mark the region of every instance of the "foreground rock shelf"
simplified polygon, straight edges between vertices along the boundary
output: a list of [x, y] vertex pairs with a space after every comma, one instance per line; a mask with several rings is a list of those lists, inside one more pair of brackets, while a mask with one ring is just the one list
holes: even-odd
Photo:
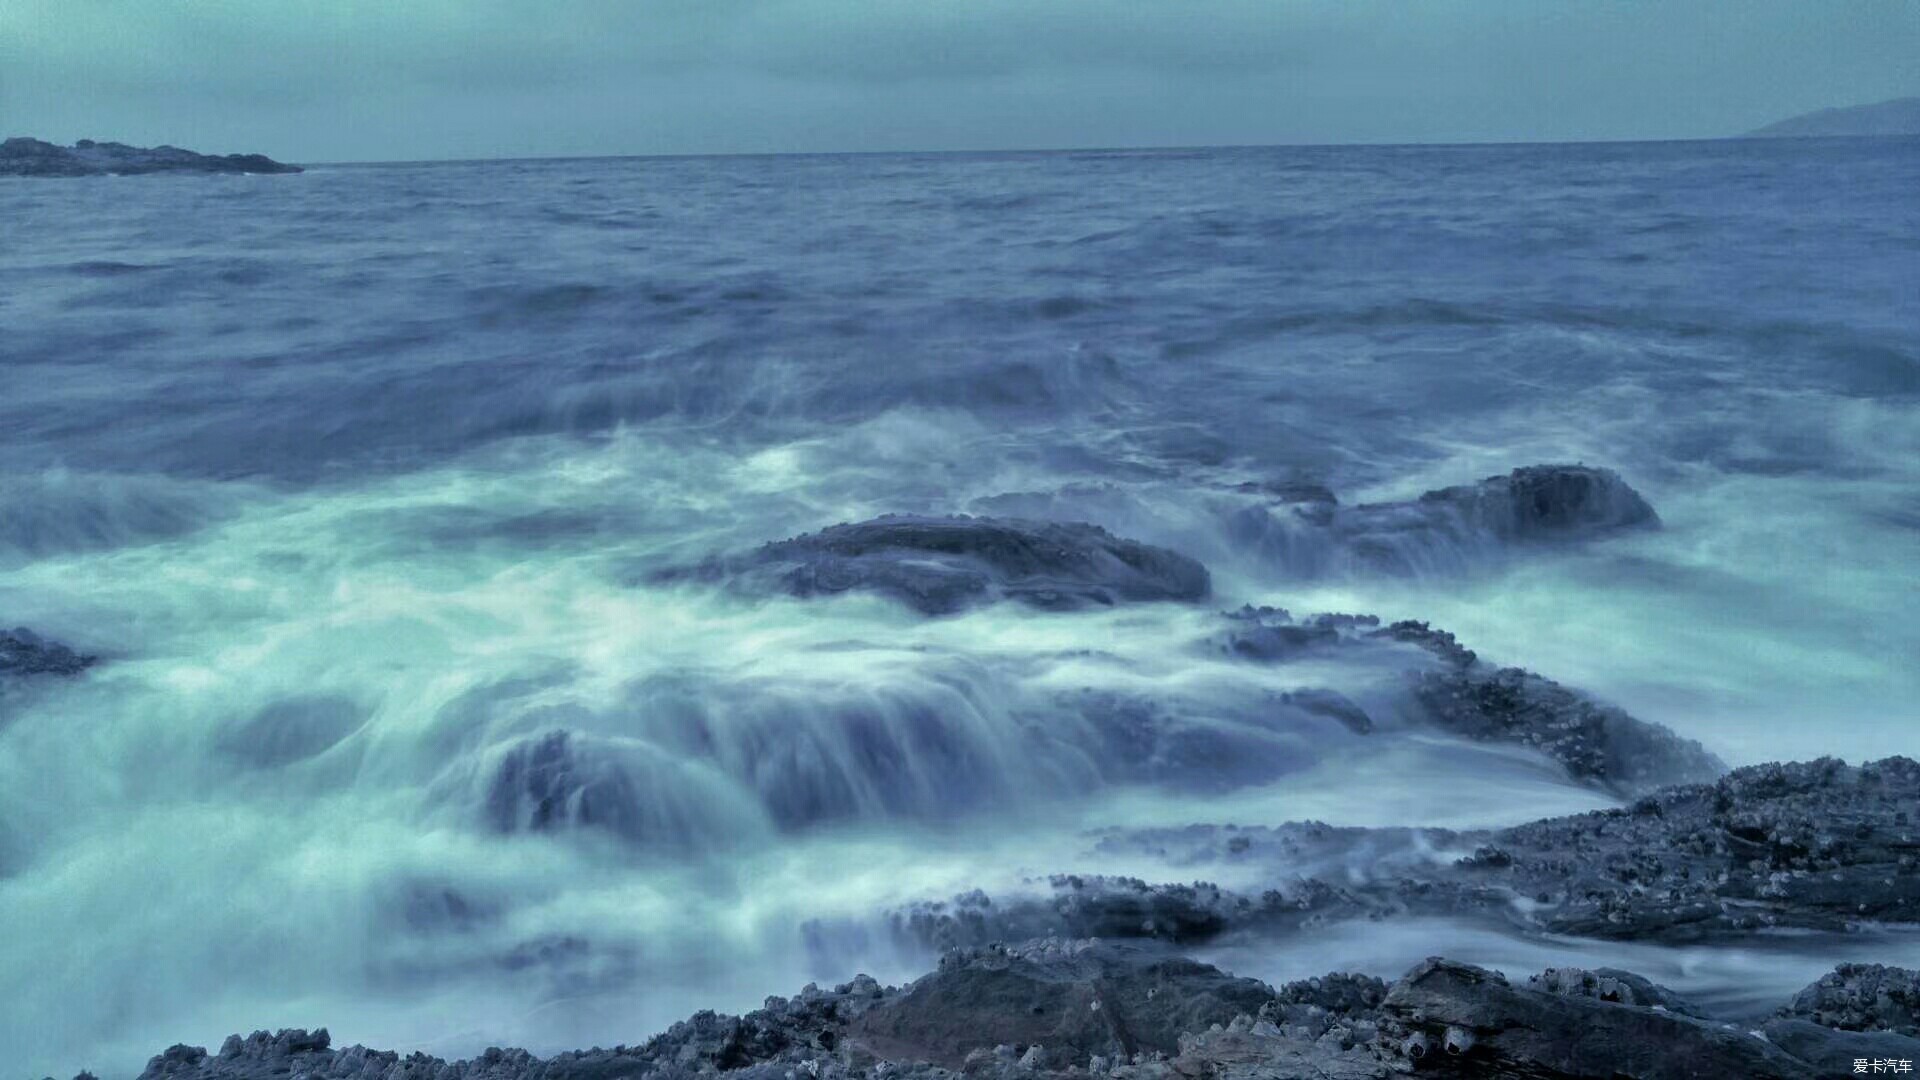
[[[1715, 782], [1667, 787], [1620, 808], [1483, 831], [1396, 828], [1337, 828], [1313, 822], [1254, 829], [1218, 826], [1110, 832], [1100, 844], [1115, 855], [1143, 848], [1181, 865], [1203, 868], [1236, 864], [1268, 869], [1272, 887], [1254, 896], [1199, 883], [1151, 884], [1131, 879], [1058, 875], [1046, 884], [1051, 895], [991, 899], [978, 892], [898, 913], [897, 930], [916, 941], [942, 948], [1048, 935], [1146, 938], [1196, 944], [1232, 930], [1274, 937], [1339, 920], [1435, 915], [1475, 918], [1519, 932], [1675, 944], [1728, 941], [1780, 930], [1844, 934], [1862, 924], [1920, 923], [1920, 763], [1898, 757], [1854, 767], [1833, 759], [1742, 768]], [[1363, 860], [1370, 876], [1357, 882], [1347, 868]]]
[[[1669, 787], [1621, 808], [1477, 834], [1294, 826], [1115, 832], [1102, 845], [1150, 845], [1191, 865], [1246, 859], [1293, 866], [1342, 857], [1364, 842], [1382, 869], [1377, 887], [1305, 882], [1254, 900], [1205, 886], [1155, 886], [1110, 879], [1056, 881], [1057, 898], [996, 905], [982, 899], [912, 912], [901, 924], [924, 939], [996, 938], [947, 950], [936, 971], [904, 987], [884, 987], [865, 975], [827, 991], [814, 987], [739, 1018], [703, 1011], [641, 1045], [568, 1052], [545, 1058], [506, 1049], [459, 1061], [333, 1045], [326, 1030], [235, 1035], [216, 1053], [180, 1044], [153, 1058], [142, 1080], [257, 1080], [298, 1075], [316, 1080], [600, 1080], [728, 1074], [759, 1080], [839, 1078], [1107, 1076], [1140, 1080], [1205, 1077], [1283, 1080], [1372, 1080], [1415, 1072], [1518, 1078], [1810, 1077], [1852, 1073], [1856, 1062], [1920, 1061], [1920, 972], [1875, 965], [1841, 965], [1760, 1021], [1717, 1015], [1644, 978], [1618, 969], [1549, 969], [1520, 983], [1476, 966], [1433, 957], [1393, 982], [1342, 972], [1274, 988], [1180, 956], [1178, 946], [1232, 929], [1260, 931], [1357, 915], [1375, 918], [1439, 909], [1530, 912], [1527, 929], [1618, 940], [1729, 941], [1786, 928], [1844, 933], [1864, 923], [1919, 922], [1920, 763], [1893, 758], [1857, 767], [1833, 760], [1743, 768], [1714, 783]], [[1414, 855], [1478, 844], [1451, 864]]]
[[[323, 1080], [571, 1080], [728, 1074], [754, 1080], [841, 1078], [1106, 1076], [1142, 1080], [1206, 1077], [1283, 1080], [1374, 1080], [1418, 1072], [1486, 1077], [1795, 1078], [1851, 1073], [1856, 1060], [1895, 1062], [1920, 1059], [1913, 1003], [1920, 1000], [1920, 973], [1879, 967], [1838, 968], [1759, 1025], [1731, 1023], [1705, 1015], [1662, 987], [1627, 972], [1552, 968], [1519, 984], [1489, 970], [1437, 958], [1421, 962], [1396, 982], [1340, 973], [1274, 988], [1154, 949], [1089, 941], [1044, 941], [950, 952], [936, 971], [905, 987], [888, 988], [864, 976], [829, 990], [813, 987], [742, 1017], [700, 1013], [639, 1046], [568, 1052], [543, 1059], [519, 1050], [491, 1050], [464, 1062], [333, 1045], [327, 1031], [288, 1030], [230, 1037], [217, 1054], [181, 1044], [152, 1059], [141, 1080], [256, 1080], [294, 1075]], [[1862, 1030], [1833, 1026], [1832, 1004], [1844, 1000], [1843, 1019]]]

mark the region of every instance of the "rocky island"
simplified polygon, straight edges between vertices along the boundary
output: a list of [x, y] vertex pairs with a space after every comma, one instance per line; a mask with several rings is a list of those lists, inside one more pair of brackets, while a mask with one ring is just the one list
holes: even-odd
[[270, 174], [302, 173], [301, 167], [279, 162], [260, 154], [206, 155], [168, 145], [148, 148], [84, 139], [69, 147], [27, 137], [11, 137], [0, 143], [0, 176], [61, 177], [171, 173]]

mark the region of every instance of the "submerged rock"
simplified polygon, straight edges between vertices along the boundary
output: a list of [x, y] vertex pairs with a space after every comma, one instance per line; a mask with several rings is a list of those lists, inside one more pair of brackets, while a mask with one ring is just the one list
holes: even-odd
[[304, 761], [326, 752], [359, 730], [367, 720], [367, 710], [349, 698], [324, 695], [301, 695], [276, 700], [243, 720], [226, 726], [216, 740], [220, 750], [241, 763], [258, 768], [276, 768]]
[[948, 614], [1004, 598], [1047, 610], [1071, 610], [1141, 601], [1199, 601], [1210, 593], [1210, 578], [1202, 564], [1179, 553], [1113, 536], [1095, 525], [984, 517], [889, 515], [868, 521], [841, 525], [766, 545], [747, 554], [661, 575], [663, 579], [697, 578], [726, 581], [751, 592], [776, 592], [806, 598], [856, 591], [875, 592], [929, 615]]
[[259, 154], [205, 155], [167, 145], [151, 148], [135, 147], [120, 143], [82, 140], [70, 148], [32, 138], [16, 137], [0, 142], [0, 176], [64, 177], [182, 172], [245, 174], [278, 174], [303, 172], [300, 167], [279, 162]]
[[96, 662], [96, 657], [78, 653], [67, 646], [44, 638], [23, 626], [9, 631], [0, 631], [0, 680], [14, 676], [51, 675], [69, 676], [79, 674]]
[[[1102, 850], [1143, 850], [1194, 866], [1216, 863], [1272, 864], [1275, 876], [1264, 891], [1234, 891], [1207, 884], [1152, 884], [1129, 878], [1065, 875], [1048, 879], [1045, 895], [990, 898], [978, 892], [896, 913], [895, 930], [908, 940], [940, 948], [1047, 934], [1147, 938], [1192, 944], [1235, 930], [1276, 936], [1343, 919], [1438, 915], [1474, 918], [1527, 932], [1674, 944], [1731, 940], [1788, 929], [1844, 934], [1861, 924], [1920, 922], [1920, 819], [1920, 765], [1903, 757], [1853, 767], [1834, 760], [1743, 768], [1717, 782], [1664, 788], [1625, 808], [1550, 819], [1500, 830], [1376, 829], [1298, 823], [1272, 828], [1203, 827], [1114, 833], [1102, 841]], [[1875, 1016], [1895, 1016], [1913, 994], [1901, 975], [1858, 972], [1832, 991], [1835, 1003], [1873, 986]], [[1857, 1004], [1834, 1014], [1848, 1017], [1864, 1012]], [[1470, 851], [1449, 861], [1435, 852]], [[1817, 995], [1801, 1012], [1820, 1012]]]

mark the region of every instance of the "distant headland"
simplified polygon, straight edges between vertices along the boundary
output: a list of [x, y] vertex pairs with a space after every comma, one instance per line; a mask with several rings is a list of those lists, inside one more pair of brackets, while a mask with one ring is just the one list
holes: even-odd
[[206, 155], [167, 145], [151, 148], [140, 148], [121, 143], [81, 140], [70, 148], [33, 138], [16, 137], [0, 142], [0, 176], [64, 177], [164, 173], [276, 174], [303, 172], [299, 166], [278, 162], [259, 154]]
[[1782, 120], [1749, 132], [1746, 137], [1865, 136], [1920, 135], [1920, 97], [1905, 97], [1872, 104], [1823, 109]]

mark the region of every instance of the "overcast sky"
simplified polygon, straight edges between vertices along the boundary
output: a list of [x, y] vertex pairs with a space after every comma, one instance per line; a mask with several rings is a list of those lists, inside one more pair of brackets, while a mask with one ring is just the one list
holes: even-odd
[[174, 143], [208, 151], [260, 151], [300, 161], [599, 154], [1699, 137], [1732, 134], [1808, 109], [1920, 94], [1920, 0], [0, 0], [0, 134]]

